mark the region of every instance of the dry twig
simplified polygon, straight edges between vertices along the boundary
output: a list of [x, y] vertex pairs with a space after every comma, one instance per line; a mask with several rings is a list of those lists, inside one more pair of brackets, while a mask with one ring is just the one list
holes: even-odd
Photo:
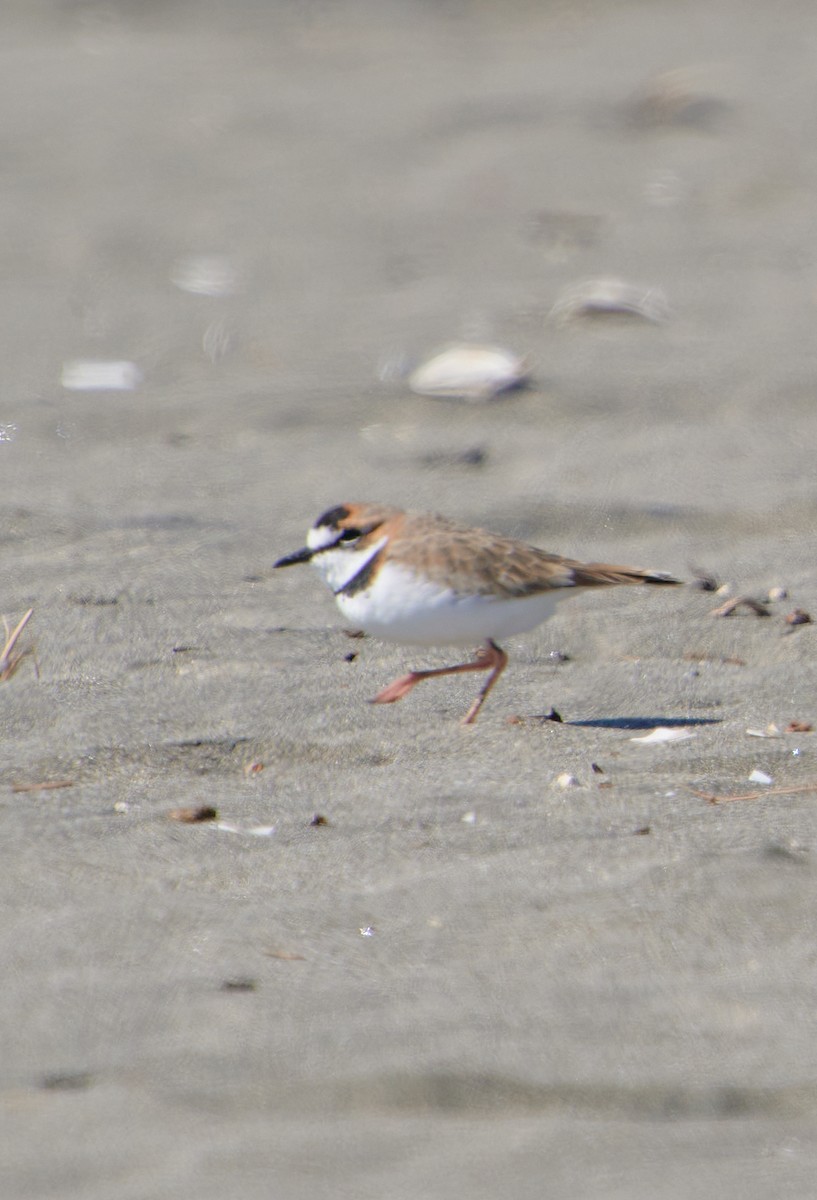
[[740, 596], [729, 599], [728, 601], [711, 611], [710, 615], [717, 617], [725, 617], [731, 615], [734, 611], [741, 606], [745, 606], [751, 610], [754, 614], [760, 617], [766, 617], [771, 614], [765, 604], [749, 596]]
[[703, 653], [705, 652], [688, 652], [683, 655], [683, 660], [691, 662], [709, 662], [724, 665], [733, 665], [742, 667], [747, 665], [746, 660], [735, 656], [725, 656]]
[[44, 790], [55, 790], [74, 786], [74, 780], [62, 779], [64, 780], [45, 781], [33, 783], [12, 784], [12, 792], [19, 793], [30, 792]]
[[31, 653], [30, 649], [14, 653], [16, 644], [25, 627], [33, 614], [34, 608], [30, 608], [21, 619], [13, 631], [9, 633], [8, 625], [4, 618], [4, 623], [6, 634], [6, 642], [0, 654], [0, 681], [6, 681], [12, 676], [22, 659]]
[[730, 795], [723, 795], [705, 792], [692, 788], [688, 789], [692, 794], [712, 804], [716, 804], [734, 801], [754, 800], [764, 798], [773, 795], [787, 795], [817, 791], [817, 781], [809, 784], [789, 786], [768, 787], [749, 793]]

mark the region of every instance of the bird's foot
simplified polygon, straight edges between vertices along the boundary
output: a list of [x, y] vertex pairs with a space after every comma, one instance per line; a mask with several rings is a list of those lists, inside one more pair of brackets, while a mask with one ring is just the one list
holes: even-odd
[[368, 702], [375, 704], [384, 704], [397, 702], [401, 699], [419, 682], [422, 677], [419, 673], [412, 672], [392, 682]]

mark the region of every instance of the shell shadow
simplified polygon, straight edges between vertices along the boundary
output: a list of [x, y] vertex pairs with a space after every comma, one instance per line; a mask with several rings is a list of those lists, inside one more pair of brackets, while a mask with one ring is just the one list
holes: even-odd
[[564, 721], [566, 725], [576, 727], [605, 728], [625, 730], [647, 730], [659, 727], [679, 728], [716, 725], [722, 723], [720, 719], [714, 718], [683, 718], [664, 716], [626, 716], [615, 718], [593, 718]]

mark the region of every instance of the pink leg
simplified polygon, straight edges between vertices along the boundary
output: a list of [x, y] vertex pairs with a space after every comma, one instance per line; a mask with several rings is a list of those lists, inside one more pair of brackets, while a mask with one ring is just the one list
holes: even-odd
[[462, 722], [464, 724], [474, 723], [485, 699], [507, 664], [508, 658], [505, 652], [490, 639], [477, 653], [475, 659], [471, 662], [448, 667], [411, 672], [395, 681], [380, 692], [373, 698], [372, 703], [392, 703], [401, 699], [418, 683], [428, 678], [465, 672], [490, 670], [490, 674]]

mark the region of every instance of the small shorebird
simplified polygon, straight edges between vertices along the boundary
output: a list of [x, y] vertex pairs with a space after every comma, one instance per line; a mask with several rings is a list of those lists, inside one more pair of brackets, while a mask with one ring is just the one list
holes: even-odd
[[681, 582], [665, 574], [600, 563], [582, 563], [482, 529], [463, 526], [438, 515], [414, 513], [375, 503], [345, 503], [323, 513], [309, 531], [305, 548], [276, 561], [277, 568], [310, 561], [324, 577], [345, 617], [364, 632], [388, 641], [426, 646], [483, 644], [472, 661], [448, 667], [410, 671], [374, 696], [372, 703], [391, 703], [401, 699], [419, 682], [432, 677], [475, 671], [490, 672], [462, 723], [472, 724], [509, 659], [497, 641], [535, 628], [553, 614], [558, 602], [581, 590], [597, 586], [633, 584], [676, 584]]

